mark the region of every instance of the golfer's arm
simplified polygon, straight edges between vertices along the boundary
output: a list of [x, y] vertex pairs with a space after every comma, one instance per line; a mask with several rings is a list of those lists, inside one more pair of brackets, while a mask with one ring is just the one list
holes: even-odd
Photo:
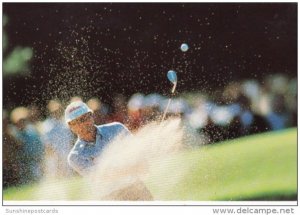
[[70, 154], [68, 158], [68, 162], [71, 167], [82, 176], [86, 176], [90, 169], [94, 166], [94, 161], [93, 163], [92, 159], [85, 157], [83, 157], [77, 154]]

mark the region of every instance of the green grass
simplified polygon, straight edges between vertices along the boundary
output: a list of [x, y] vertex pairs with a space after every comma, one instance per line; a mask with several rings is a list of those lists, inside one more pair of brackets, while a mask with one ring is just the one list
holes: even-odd
[[[148, 181], [148, 185], [155, 196], [161, 200], [265, 200], [296, 199], [297, 191], [297, 129], [288, 129], [280, 132], [273, 132], [246, 137], [214, 145], [211, 145], [193, 152], [186, 152], [176, 157], [166, 160], [160, 169], [153, 170], [156, 171]], [[172, 172], [163, 179], [162, 176], [166, 173]], [[182, 175], [180, 171], [185, 173]]]
[[80, 178], [74, 177], [75, 178], [67, 179], [53, 180], [49, 179], [37, 184], [27, 185], [15, 187], [8, 188], [3, 191], [3, 200], [29, 200], [27, 201], [36, 200], [79, 200], [85, 198], [82, 193], [82, 185], [85, 183]]
[[[272, 132], [250, 136], [203, 147], [199, 149], [191, 151], [186, 151], [178, 155], [172, 157], [166, 158], [153, 168], [151, 174], [146, 180], [146, 184], [154, 196], [155, 200], [189, 200], [193, 201], [226, 200], [296, 200], [297, 196], [297, 129], [293, 128], [277, 132]], [[9, 188], [3, 191], [4, 200], [86, 200], [90, 199], [89, 194], [84, 187], [84, 181], [77, 178], [69, 180], [50, 181], [35, 185]]]

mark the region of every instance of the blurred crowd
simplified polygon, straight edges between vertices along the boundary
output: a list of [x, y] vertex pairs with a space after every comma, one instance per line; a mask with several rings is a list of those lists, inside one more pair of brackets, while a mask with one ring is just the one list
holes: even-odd
[[[297, 78], [292, 79], [280, 74], [267, 77], [262, 83], [255, 80], [247, 80], [230, 83], [222, 89], [211, 92], [191, 92], [173, 96], [165, 118], [180, 117], [184, 126], [198, 135], [199, 139], [190, 146], [197, 147], [203, 144], [210, 144], [225, 140], [262, 132], [277, 130], [297, 126]], [[42, 114], [43, 110], [34, 105], [27, 107], [17, 107], [12, 110], [3, 110], [3, 179], [4, 187], [13, 185], [31, 183], [37, 181], [44, 175], [48, 177], [67, 177], [75, 174], [67, 165], [67, 156], [77, 138], [69, 130], [64, 120], [64, 108], [70, 102], [77, 100], [83, 100], [79, 97], [74, 97], [64, 103], [56, 99], [50, 100], [47, 105], [47, 114]], [[112, 104], [105, 104], [95, 97], [84, 102], [93, 110], [96, 124], [102, 124], [116, 121], [124, 123], [133, 133], [146, 124], [154, 120], [160, 120], [166, 108], [169, 98], [165, 96], [155, 93], [147, 95], [137, 93], [128, 98], [120, 94], [115, 96]]]

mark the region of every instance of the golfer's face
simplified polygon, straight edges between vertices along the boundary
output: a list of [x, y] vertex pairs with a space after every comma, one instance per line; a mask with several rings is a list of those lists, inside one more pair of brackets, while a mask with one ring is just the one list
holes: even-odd
[[92, 114], [93, 113], [86, 113], [78, 118], [69, 122], [69, 125], [72, 131], [78, 135], [79, 135], [91, 132], [94, 126], [94, 120]]

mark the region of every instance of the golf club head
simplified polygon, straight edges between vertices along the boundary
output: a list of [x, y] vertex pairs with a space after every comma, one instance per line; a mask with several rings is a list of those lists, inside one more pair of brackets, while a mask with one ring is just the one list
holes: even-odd
[[172, 82], [174, 84], [178, 83], [177, 82], [177, 76], [175, 71], [173, 70], [169, 70], [167, 74], [167, 76], [170, 82]]

